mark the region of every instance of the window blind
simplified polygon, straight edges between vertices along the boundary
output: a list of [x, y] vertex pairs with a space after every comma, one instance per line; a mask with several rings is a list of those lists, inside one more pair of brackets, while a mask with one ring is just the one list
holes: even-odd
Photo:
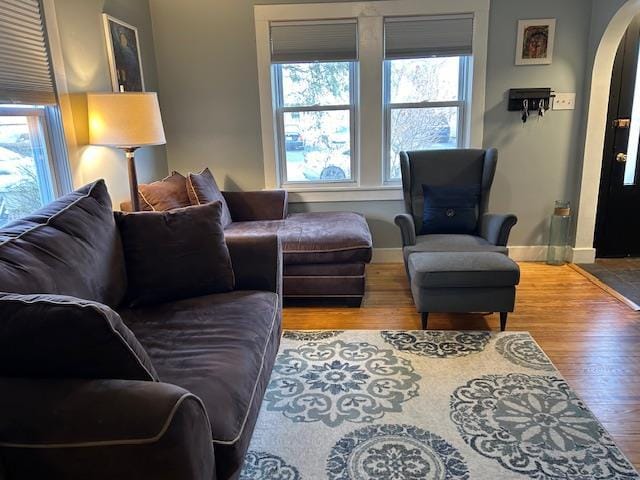
[[347, 19], [349, 20], [326, 21], [272, 22], [270, 27], [271, 39], [271, 57], [272, 63], [285, 63], [323, 61], [355, 61], [358, 57], [357, 19]]
[[39, 0], [0, 0], [0, 104], [14, 103], [31, 104], [54, 104], [56, 100], [51, 70], [49, 52], [47, 46], [43, 16]]
[[449, 16], [408, 17], [390, 17], [384, 19], [385, 33], [385, 58], [388, 59], [468, 55], [472, 55], [473, 27], [473, 15], [451, 15]]

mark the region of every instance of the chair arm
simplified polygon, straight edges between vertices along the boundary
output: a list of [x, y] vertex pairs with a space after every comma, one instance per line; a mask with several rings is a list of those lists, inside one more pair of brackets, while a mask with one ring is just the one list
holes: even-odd
[[6, 413], [0, 417], [0, 469], [9, 478], [38, 478], [75, 480], [80, 479], [105, 480], [109, 479], [132, 480], [148, 479], [161, 480], [215, 480], [215, 463], [209, 419], [202, 403], [197, 397], [177, 386], [161, 383], [119, 380], [53, 380], [15, 379], [1, 378], [0, 383], [0, 410]]
[[402, 237], [403, 246], [411, 246], [416, 244], [416, 237], [415, 224], [412, 216], [406, 213], [396, 215], [395, 219], [395, 223], [400, 229]]
[[498, 246], [505, 246], [507, 245], [511, 229], [517, 222], [517, 217], [512, 214], [484, 214], [480, 220], [480, 236], [492, 244]]
[[274, 292], [281, 296], [282, 288], [282, 249], [279, 236], [275, 234], [257, 234], [255, 235], [227, 236], [226, 241], [230, 254], [235, 277], [237, 290], [258, 290]]
[[286, 218], [288, 209], [288, 193], [284, 190], [269, 190], [265, 191], [233, 192], [222, 192], [234, 222], [268, 220], [281, 220]]

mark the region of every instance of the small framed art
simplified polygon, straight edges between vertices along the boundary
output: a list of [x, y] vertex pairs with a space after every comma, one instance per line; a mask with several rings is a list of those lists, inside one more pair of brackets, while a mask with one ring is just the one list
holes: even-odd
[[538, 19], [536, 20], [520, 20], [518, 23], [518, 34], [516, 46], [516, 65], [543, 65], [552, 63], [555, 37], [556, 23], [556, 19]]

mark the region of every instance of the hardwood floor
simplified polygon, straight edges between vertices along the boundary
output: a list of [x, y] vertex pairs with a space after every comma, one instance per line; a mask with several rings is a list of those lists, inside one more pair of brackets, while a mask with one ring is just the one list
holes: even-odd
[[[623, 451], [640, 471], [640, 313], [632, 310], [568, 266], [554, 267], [539, 263], [521, 263], [522, 278], [517, 295], [516, 311], [508, 317], [507, 331], [529, 331], [575, 390], [579, 394], [609, 431]], [[367, 292], [362, 308], [288, 307], [284, 309], [284, 329], [420, 329], [420, 318], [414, 308], [403, 266], [398, 264], [376, 264], [370, 266], [367, 273]], [[470, 330], [477, 329], [499, 330], [499, 318], [497, 314], [485, 316], [473, 314], [431, 314], [429, 320], [429, 328]]]

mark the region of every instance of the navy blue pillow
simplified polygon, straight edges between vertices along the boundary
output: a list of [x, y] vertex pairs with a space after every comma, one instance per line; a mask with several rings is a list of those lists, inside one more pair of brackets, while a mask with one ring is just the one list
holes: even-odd
[[423, 185], [424, 205], [422, 228], [420, 234], [475, 234], [478, 218], [478, 206], [480, 194], [480, 185], [458, 186], [435, 186]]

